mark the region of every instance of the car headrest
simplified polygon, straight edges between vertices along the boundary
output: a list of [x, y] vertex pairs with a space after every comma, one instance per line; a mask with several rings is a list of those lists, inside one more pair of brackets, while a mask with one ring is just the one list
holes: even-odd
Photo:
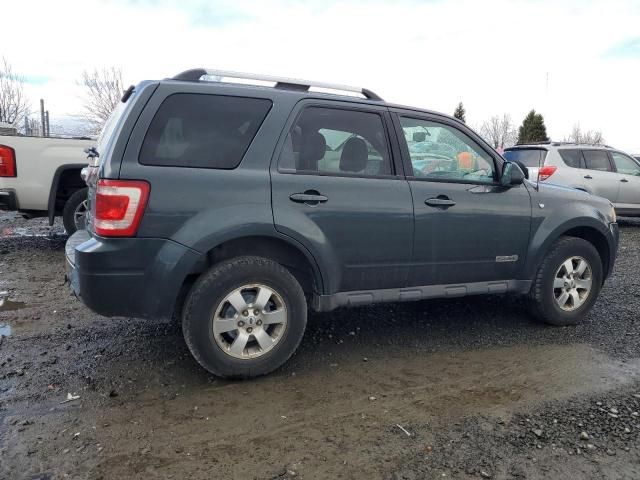
[[356, 137], [351, 137], [345, 144], [341, 155], [339, 167], [341, 171], [350, 172], [361, 172], [366, 168], [368, 159], [368, 149], [364, 140]]
[[298, 170], [317, 170], [318, 165], [318, 161], [325, 157], [324, 156], [326, 151], [326, 141], [324, 136], [318, 132], [312, 132], [303, 134], [301, 140]]

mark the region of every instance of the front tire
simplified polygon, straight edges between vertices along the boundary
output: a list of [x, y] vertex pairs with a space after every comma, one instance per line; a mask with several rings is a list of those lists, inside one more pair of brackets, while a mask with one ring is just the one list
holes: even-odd
[[534, 281], [529, 297], [534, 315], [540, 320], [546, 323], [559, 326], [575, 325], [582, 322], [596, 301], [603, 282], [603, 268], [601, 259], [595, 247], [584, 239], [572, 237], [563, 237], [553, 245], [540, 266]]
[[87, 197], [88, 188], [83, 188], [73, 193], [66, 202], [63, 211], [63, 223], [67, 234], [71, 235], [77, 231], [77, 230], [86, 229]]
[[247, 378], [267, 374], [284, 364], [298, 347], [306, 328], [307, 310], [306, 300], [301, 287], [293, 275], [281, 265], [265, 258], [245, 256], [225, 261], [214, 266], [197, 280], [186, 299], [182, 317], [183, 334], [190, 351], [199, 364], [214, 375], [231, 378]]

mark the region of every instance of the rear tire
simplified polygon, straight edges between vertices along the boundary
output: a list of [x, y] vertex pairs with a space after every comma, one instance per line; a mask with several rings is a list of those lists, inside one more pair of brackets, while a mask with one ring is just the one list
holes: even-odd
[[86, 229], [86, 205], [88, 188], [83, 188], [73, 193], [65, 203], [63, 211], [63, 222], [66, 232], [71, 235], [80, 229]]
[[293, 275], [280, 264], [261, 257], [244, 256], [225, 261], [214, 266], [196, 281], [186, 299], [182, 317], [182, 327], [185, 340], [192, 354], [199, 364], [214, 375], [231, 378], [247, 378], [267, 374], [284, 364], [296, 350], [304, 334], [307, 318], [307, 306], [303, 291]]
[[602, 285], [603, 277], [603, 268], [601, 259], [595, 247], [584, 239], [572, 237], [561, 237], [550, 249], [539, 268], [530, 292], [529, 298], [533, 313], [539, 320], [552, 325], [562, 326], [573, 325], [581, 323], [596, 301]]

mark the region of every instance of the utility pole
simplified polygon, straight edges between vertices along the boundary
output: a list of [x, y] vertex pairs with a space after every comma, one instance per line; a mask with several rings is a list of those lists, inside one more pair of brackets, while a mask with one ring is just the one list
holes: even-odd
[[46, 132], [45, 136], [48, 137], [50, 136], [50, 127], [49, 116], [49, 112], [47, 109], [45, 112], [45, 126], [46, 124], [45, 132]]
[[41, 125], [41, 136], [46, 136], [45, 133], [45, 119], [44, 100], [40, 98], [40, 105]]

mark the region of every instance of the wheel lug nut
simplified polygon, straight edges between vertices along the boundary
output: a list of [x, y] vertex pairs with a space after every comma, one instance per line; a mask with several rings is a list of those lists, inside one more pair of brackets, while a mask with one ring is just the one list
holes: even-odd
[[262, 325], [262, 321], [260, 320], [259, 319], [256, 323], [258, 326]]
[[248, 327], [247, 330], [248, 333], [251, 333], [253, 329], [251, 328], [253, 327]]
[[260, 314], [260, 310], [259, 309], [255, 309], [253, 313], [255, 314], [253, 315], [258, 315]]
[[239, 321], [238, 324], [239, 327], [243, 327], [245, 325], [244, 321]]
[[248, 316], [248, 311], [246, 310], [245, 309], [242, 313], [243, 316]]

